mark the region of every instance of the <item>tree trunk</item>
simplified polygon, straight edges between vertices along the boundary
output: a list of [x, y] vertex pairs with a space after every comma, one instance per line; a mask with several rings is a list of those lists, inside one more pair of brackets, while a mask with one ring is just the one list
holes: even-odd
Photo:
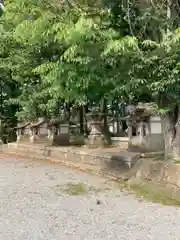
[[164, 114], [161, 116], [163, 131], [164, 135], [165, 149], [165, 159], [169, 159], [179, 161], [180, 159], [180, 106], [176, 106], [173, 110], [168, 113]]

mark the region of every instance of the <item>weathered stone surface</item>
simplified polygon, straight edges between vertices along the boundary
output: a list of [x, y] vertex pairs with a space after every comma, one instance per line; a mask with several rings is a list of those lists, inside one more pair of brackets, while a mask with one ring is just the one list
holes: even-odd
[[60, 163], [69, 164], [72, 166], [80, 168], [83, 166], [83, 168], [90, 169], [93, 171], [99, 172], [102, 174], [107, 174], [116, 177], [123, 171], [127, 171], [129, 168], [133, 167], [139, 158], [141, 153], [133, 153], [125, 151], [121, 151], [116, 148], [107, 148], [105, 152], [100, 149], [92, 150], [79, 148], [75, 147], [50, 147], [38, 144], [27, 145], [23, 144], [14, 143], [10, 143], [4, 150], [5, 152], [17, 155], [24, 157], [33, 158], [52, 160], [56, 161]]
[[143, 158], [163, 158], [164, 156], [164, 151], [159, 151], [155, 152], [150, 152], [142, 153], [141, 156]]
[[120, 153], [107, 153], [103, 156], [100, 156], [101, 159], [103, 159], [103, 164], [106, 168], [111, 169], [127, 169], [133, 167], [136, 163], [140, 157], [140, 154], [138, 153], [129, 152], [125, 151], [121, 151]]
[[113, 137], [111, 138], [112, 144], [112, 145], [117, 146], [121, 149], [126, 150], [128, 149], [129, 143], [129, 138], [127, 137]]
[[143, 139], [140, 138], [140, 136], [133, 137], [130, 141], [129, 143], [129, 147], [132, 148], [143, 149], [145, 151], [150, 151], [148, 152], [157, 151], [163, 151], [164, 149], [164, 139], [163, 134], [151, 134], [143, 137]]
[[110, 137], [109, 139], [106, 135], [100, 134], [101, 135], [90, 134], [88, 137], [89, 141], [88, 142], [88, 147], [91, 148], [105, 147], [109, 145], [109, 141]]
[[151, 182], [160, 183], [166, 185], [166, 184], [178, 187], [179, 189], [180, 187], [180, 164], [172, 163], [174, 162], [162, 161], [154, 161], [146, 159], [141, 159], [141, 163], [140, 163], [134, 176], [131, 180], [132, 181], [142, 182], [147, 181]]

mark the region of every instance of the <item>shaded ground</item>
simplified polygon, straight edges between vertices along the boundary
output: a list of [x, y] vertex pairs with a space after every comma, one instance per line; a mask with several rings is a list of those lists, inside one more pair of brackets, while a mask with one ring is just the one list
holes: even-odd
[[105, 179], [100, 178], [66, 168], [59, 165], [37, 161], [17, 160], [2, 155], [0, 158], [0, 239], [5, 240], [61, 240], [94, 240], [107, 239], [114, 240], [118, 239], [123, 240], [142, 240], [146, 239], [163, 240], [174, 240], [179, 239], [180, 233], [180, 209], [175, 207], [168, 207], [139, 200], [126, 192], [121, 192], [118, 188], [107, 183]]

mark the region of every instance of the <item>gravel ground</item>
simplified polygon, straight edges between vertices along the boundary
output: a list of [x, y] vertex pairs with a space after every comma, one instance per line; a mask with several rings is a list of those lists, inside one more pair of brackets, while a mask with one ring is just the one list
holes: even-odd
[[[180, 209], [173, 207], [167, 207], [157, 204], [138, 200], [133, 195], [122, 192], [116, 188], [108, 184], [105, 179], [100, 178], [54, 164], [42, 162], [14, 160], [7, 157], [0, 157], [0, 240], [78, 240], [98, 240], [102, 239], [107, 240], [145, 240], [149, 239], [160, 240], [171, 240], [180, 239]], [[91, 190], [81, 195], [75, 196], [65, 193], [63, 189], [67, 186], [67, 183], [83, 183], [89, 185]], [[101, 204], [97, 204], [97, 199], [100, 199]]]

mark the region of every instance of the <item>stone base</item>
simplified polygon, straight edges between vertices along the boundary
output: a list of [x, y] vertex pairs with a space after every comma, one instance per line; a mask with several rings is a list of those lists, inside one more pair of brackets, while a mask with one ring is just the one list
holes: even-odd
[[111, 141], [113, 146], [119, 147], [121, 149], [128, 150], [129, 144], [129, 138], [127, 137], [111, 137]]
[[105, 175], [111, 178], [119, 178], [132, 167], [134, 166], [140, 157], [140, 154], [136, 153], [130, 153], [125, 151], [121, 151], [117, 148], [97, 149], [86, 149], [78, 147], [50, 147], [38, 144], [25, 144], [11, 143], [7, 145], [3, 145], [2, 151], [8, 154], [12, 154], [15, 156], [19, 156], [23, 158], [38, 159], [53, 161], [58, 163], [62, 163], [65, 165], [91, 172], [96, 174]]
[[105, 135], [89, 135], [88, 140], [88, 144], [86, 145], [90, 148], [106, 147], [110, 144], [111, 141], [109, 137]]
[[146, 186], [146, 189], [150, 187], [151, 187], [157, 191], [155, 192], [159, 191], [164, 192], [166, 197], [167, 196], [172, 197], [174, 199], [178, 199], [180, 200], [180, 165], [179, 163], [175, 163], [168, 161], [152, 161], [152, 159], [144, 159], [142, 158], [139, 162], [134, 171], [135, 173], [131, 178], [128, 183], [133, 186], [133, 185]]
[[[169, 163], [165, 161], [153, 161], [156, 157], [156, 153], [149, 153], [143, 154], [125, 151], [120, 151], [119, 148], [95, 149], [85, 149], [78, 147], [50, 147], [42, 145], [37, 144], [26, 144], [10, 143], [5, 145], [1, 145], [0, 152], [7, 154], [11, 154], [14, 156], [18, 156], [22, 158], [39, 159], [46, 160], [55, 162], [60, 163], [73, 168], [76, 168], [96, 174], [106, 176], [111, 179], [131, 179], [131, 183], [135, 183], [137, 181], [141, 182], [148, 181], [152, 181], [165, 183], [166, 182], [180, 186], [179, 174], [180, 168], [180, 164]], [[162, 152], [158, 152], [158, 157], [162, 156]]]

